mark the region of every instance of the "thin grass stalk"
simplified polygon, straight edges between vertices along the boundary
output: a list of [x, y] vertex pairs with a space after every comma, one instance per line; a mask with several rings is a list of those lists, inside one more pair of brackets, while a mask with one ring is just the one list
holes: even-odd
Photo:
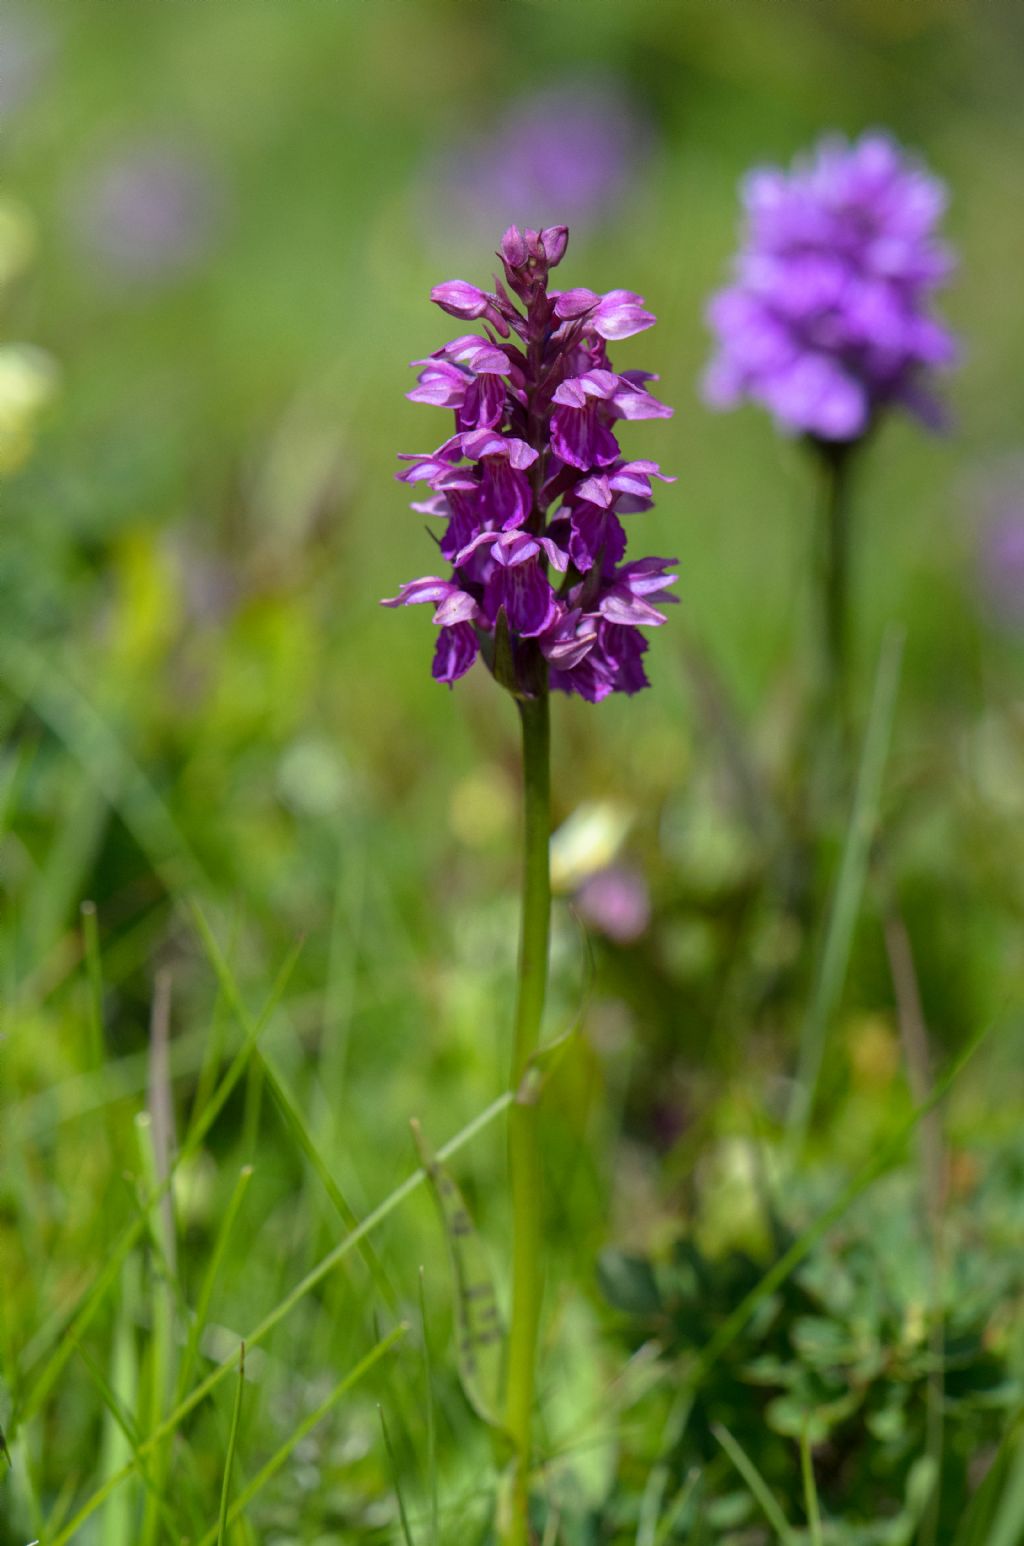
[[778, 1503], [760, 1472], [734, 1436], [723, 1424], [716, 1423], [711, 1426], [713, 1434], [745, 1482], [749, 1490], [757, 1501], [776, 1536], [779, 1546], [795, 1546], [795, 1533], [789, 1525]]
[[426, 1415], [427, 1465], [430, 1500], [430, 1546], [439, 1546], [440, 1537], [439, 1528], [440, 1515], [437, 1446], [437, 1424], [434, 1393], [433, 1366], [426, 1306], [424, 1270], [421, 1265], [418, 1278]]
[[81, 903], [80, 912], [84, 956], [86, 967], [88, 991], [88, 1065], [90, 1069], [102, 1069], [105, 1059], [105, 1045], [103, 1015], [103, 975], [98, 926], [97, 909], [94, 901], [86, 900]]
[[220, 1546], [226, 1541], [231, 1490], [231, 1480], [238, 1435], [245, 1381], [245, 1345], [244, 1340], [240, 1346], [238, 1360], [238, 1380], [233, 1408], [223, 1475], [219, 1515], [216, 1542]]
[[808, 1432], [806, 1426], [800, 1437], [800, 1457], [805, 1506], [811, 1546], [824, 1546], [824, 1535], [813, 1465], [813, 1460]]
[[392, 1477], [398, 1509], [402, 1538], [406, 1546], [414, 1546], [402, 1489], [397, 1458], [382, 1404], [378, 1404], [378, 1413]]
[[[253, 1499], [283, 1466], [298, 1446], [346, 1393], [387, 1354], [406, 1333], [407, 1327], [403, 1324], [397, 1327], [371, 1350], [332, 1390], [328, 1396], [311, 1412], [301, 1422], [228, 1507], [226, 1519], [229, 1526], [237, 1520]], [[199, 1546], [214, 1546], [217, 1527], [213, 1527], [199, 1542]]]
[[[427, 1171], [421, 1166], [393, 1191], [300, 1280], [245, 1338], [248, 1348], [258, 1345], [370, 1232], [378, 1226], [427, 1179]], [[233, 1356], [214, 1368], [139, 1445], [138, 1454], [90, 1496], [80, 1508], [68, 1527], [48, 1541], [48, 1546], [64, 1546], [91, 1515], [157, 1446], [178, 1428], [184, 1419], [235, 1370], [236, 1362]], [[438, 1161], [445, 1162], [514, 1103], [512, 1093], [506, 1091], [437, 1151]], [[365, 1359], [359, 1370], [369, 1366]], [[390, 1338], [379, 1346], [390, 1345]]]

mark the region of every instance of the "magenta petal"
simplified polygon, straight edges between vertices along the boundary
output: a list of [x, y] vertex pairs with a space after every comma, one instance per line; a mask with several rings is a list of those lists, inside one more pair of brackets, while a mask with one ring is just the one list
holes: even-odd
[[598, 305], [600, 298], [595, 292], [585, 288], [576, 288], [561, 293], [556, 298], [554, 304], [555, 315], [564, 320], [574, 319], [584, 315]]
[[599, 613], [610, 622], [630, 627], [649, 626], [657, 626], [665, 623], [666, 618], [651, 605], [637, 596], [625, 592], [614, 590], [599, 601]]
[[460, 280], [453, 280], [435, 286], [431, 292], [431, 300], [449, 314], [467, 320], [485, 318], [504, 337], [509, 337], [509, 328], [497, 307], [495, 298], [477, 287]]
[[401, 586], [399, 593], [396, 597], [382, 600], [381, 604], [390, 607], [404, 606], [422, 603], [432, 603], [437, 604], [445, 600], [457, 588], [452, 581], [432, 576], [428, 576], [408, 582]]
[[655, 316], [643, 308], [641, 296], [625, 290], [617, 290], [606, 293], [590, 319], [590, 324], [597, 333], [606, 340], [624, 339], [652, 326], [656, 320]]
[[600, 474], [585, 480], [577, 485], [575, 492], [576, 498], [597, 506], [606, 510], [612, 503], [612, 488], [608, 475]]
[[469, 623], [459, 623], [454, 626], [442, 628], [436, 643], [432, 674], [435, 679], [450, 685], [467, 673], [475, 662], [479, 649], [479, 642], [474, 628]]
[[518, 470], [524, 470], [530, 468], [538, 459], [539, 453], [524, 441], [510, 436], [506, 442], [508, 459], [511, 466]]
[[574, 508], [572, 516], [572, 531], [569, 547], [572, 562], [581, 573], [586, 573], [599, 561], [604, 565], [615, 565], [621, 560], [626, 550], [626, 534], [616, 515], [610, 511], [588, 504], [580, 504]]
[[503, 234], [500, 244], [500, 255], [506, 264], [513, 269], [518, 269], [526, 263], [528, 256], [528, 250], [526, 242], [518, 228], [513, 224]]
[[568, 378], [560, 384], [552, 395], [552, 401], [562, 406], [582, 408], [589, 398], [611, 399], [622, 389], [622, 379], [609, 370], [594, 369], [577, 376]]
[[561, 261], [566, 251], [569, 237], [569, 228], [565, 225], [557, 225], [543, 229], [540, 233], [540, 242], [547, 264], [551, 267], [557, 266]]
[[517, 567], [536, 557], [540, 550], [538, 541], [526, 533], [519, 531], [510, 531], [501, 534], [495, 539], [494, 554], [497, 562], [507, 568]]
[[487, 611], [496, 616], [500, 608], [504, 607], [511, 630], [522, 637], [534, 637], [545, 631], [557, 615], [557, 602], [550, 584], [535, 560], [506, 568], [496, 567], [488, 584]]
[[464, 591], [454, 589], [439, 605], [433, 616], [433, 623], [443, 627], [449, 627], [461, 623], [471, 622], [477, 617], [479, 610], [476, 600]]
[[563, 407], [556, 410], [551, 421], [551, 440], [556, 453], [563, 461], [585, 472], [594, 467], [606, 465], [617, 459], [619, 452], [618, 444], [610, 430], [598, 420], [596, 405], [590, 403], [583, 409]]
[[548, 537], [539, 537], [538, 542], [540, 547], [544, 552], [552, 566], [557, 571], [563, 574], [567, 572], [569, 564], [569, 556], [558, 544]]
[[653, 397], [650, 393], [641, 387], [637, 388], [627, 384], [616, 392], [614, 399], [614, 409], [617, 415], [628, 420], [641, 420], [672, 417], [674, 410]]
[[465, 391], [460, 401], [446, 404], [456, 409], [460, 428], [470, 431], [482, 428], [492, 428], [501, 422], [505, 409], [505, 384], [497, 375], [482, 375], [473, 381]]
[[650, 685], [642, 664], [642, 657], [648, 648], [648, 641], [634, 628], [622, 628], [604, 620], [599, 628], [599, 645], [609, 668], [612, 672], [615, 690], [632, 695]]
[[495, 458], [486, 461], [481, 490], [481, 505], [487, 516], [506, 528], [521, 526], [529, 517], [533, 503], [533, 492], [528, 478], [508, 463]]

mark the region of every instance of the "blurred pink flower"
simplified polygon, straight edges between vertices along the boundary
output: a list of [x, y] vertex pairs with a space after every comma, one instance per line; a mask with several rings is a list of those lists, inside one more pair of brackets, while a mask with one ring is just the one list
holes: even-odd
[[633, 943], [644, 934], [650, 923], [651, 903], [646, 880], [638, 870], [617, 864], [598, 871], [589, 877], [578, 890], [575, 900], [577, 911], [585, 922], [617, 944]]

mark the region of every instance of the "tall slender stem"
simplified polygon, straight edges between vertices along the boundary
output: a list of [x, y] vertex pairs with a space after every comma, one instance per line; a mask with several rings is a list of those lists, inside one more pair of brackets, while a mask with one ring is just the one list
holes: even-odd
[[[543, 1283], [541, 1255], [541, 1171], [536, 1104], [517, 1101], [509, 1110], [509, 1152], [513, 1237], [512, 1302], [506, 1386], [506, 1422], [514, 1447], [510, 1485], [502, 1506], [500, 1528], [502, 1546], [525, 1546], [529, 1539], [528, 1510], [532, 1412], [534, 1400], [536, 1352]], [[523, 747], [524, 853], [520, 947], [512, 1077], [516, 1088], [539, 1044], [548, 973], [550, 910], [550, 732], [547, 681], [533, 698], [519, 700]]]
[[849, 736], [849, 604], [851, 539], [849, 489], [852, 445], [842, 442], [818, 442], [816, 446], [822, 478], [821, 510], [822, 578], [821, 598], [822, 686], [828, 720], [838, 727], [840, 745], [846, 747]]

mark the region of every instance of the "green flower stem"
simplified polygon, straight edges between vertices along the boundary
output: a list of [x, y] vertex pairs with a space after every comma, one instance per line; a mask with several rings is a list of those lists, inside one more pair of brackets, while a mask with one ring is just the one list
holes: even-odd
[[828, 721], [836, 726], [841, 747], [848, 750], [850, 730], [849, 703], [849, 611], [851, 536], [850, 513], [850, 472], [853, 446], [842, 442], [818, 442], [816, 446], [821, 473], [822, 547], [821, 619], [822, 686]]
[[[514, 1448], [509, 1487], [501, 1511], [500, 1531], [502, 1546], [525, 1546], [529, 1539], [528, 1510], [532, 1415], [534, 1400], [536, 1352], [543, 1283], [541, 1258], [542, 1182], [536, 1104], [516, 1101], [509, 1110], [509, 1157], [513, 1237], [512, 1301], [506, 1384], [506, 1423]], [[550, 729], [547, 681], [533, 698], [519, 700], [523, 742], [524, 822], [524, 857], [520, 948], [512, 1078], [512, 1087], [517, 1089], [539, 1044], [547, 983], [550, 917]]]

